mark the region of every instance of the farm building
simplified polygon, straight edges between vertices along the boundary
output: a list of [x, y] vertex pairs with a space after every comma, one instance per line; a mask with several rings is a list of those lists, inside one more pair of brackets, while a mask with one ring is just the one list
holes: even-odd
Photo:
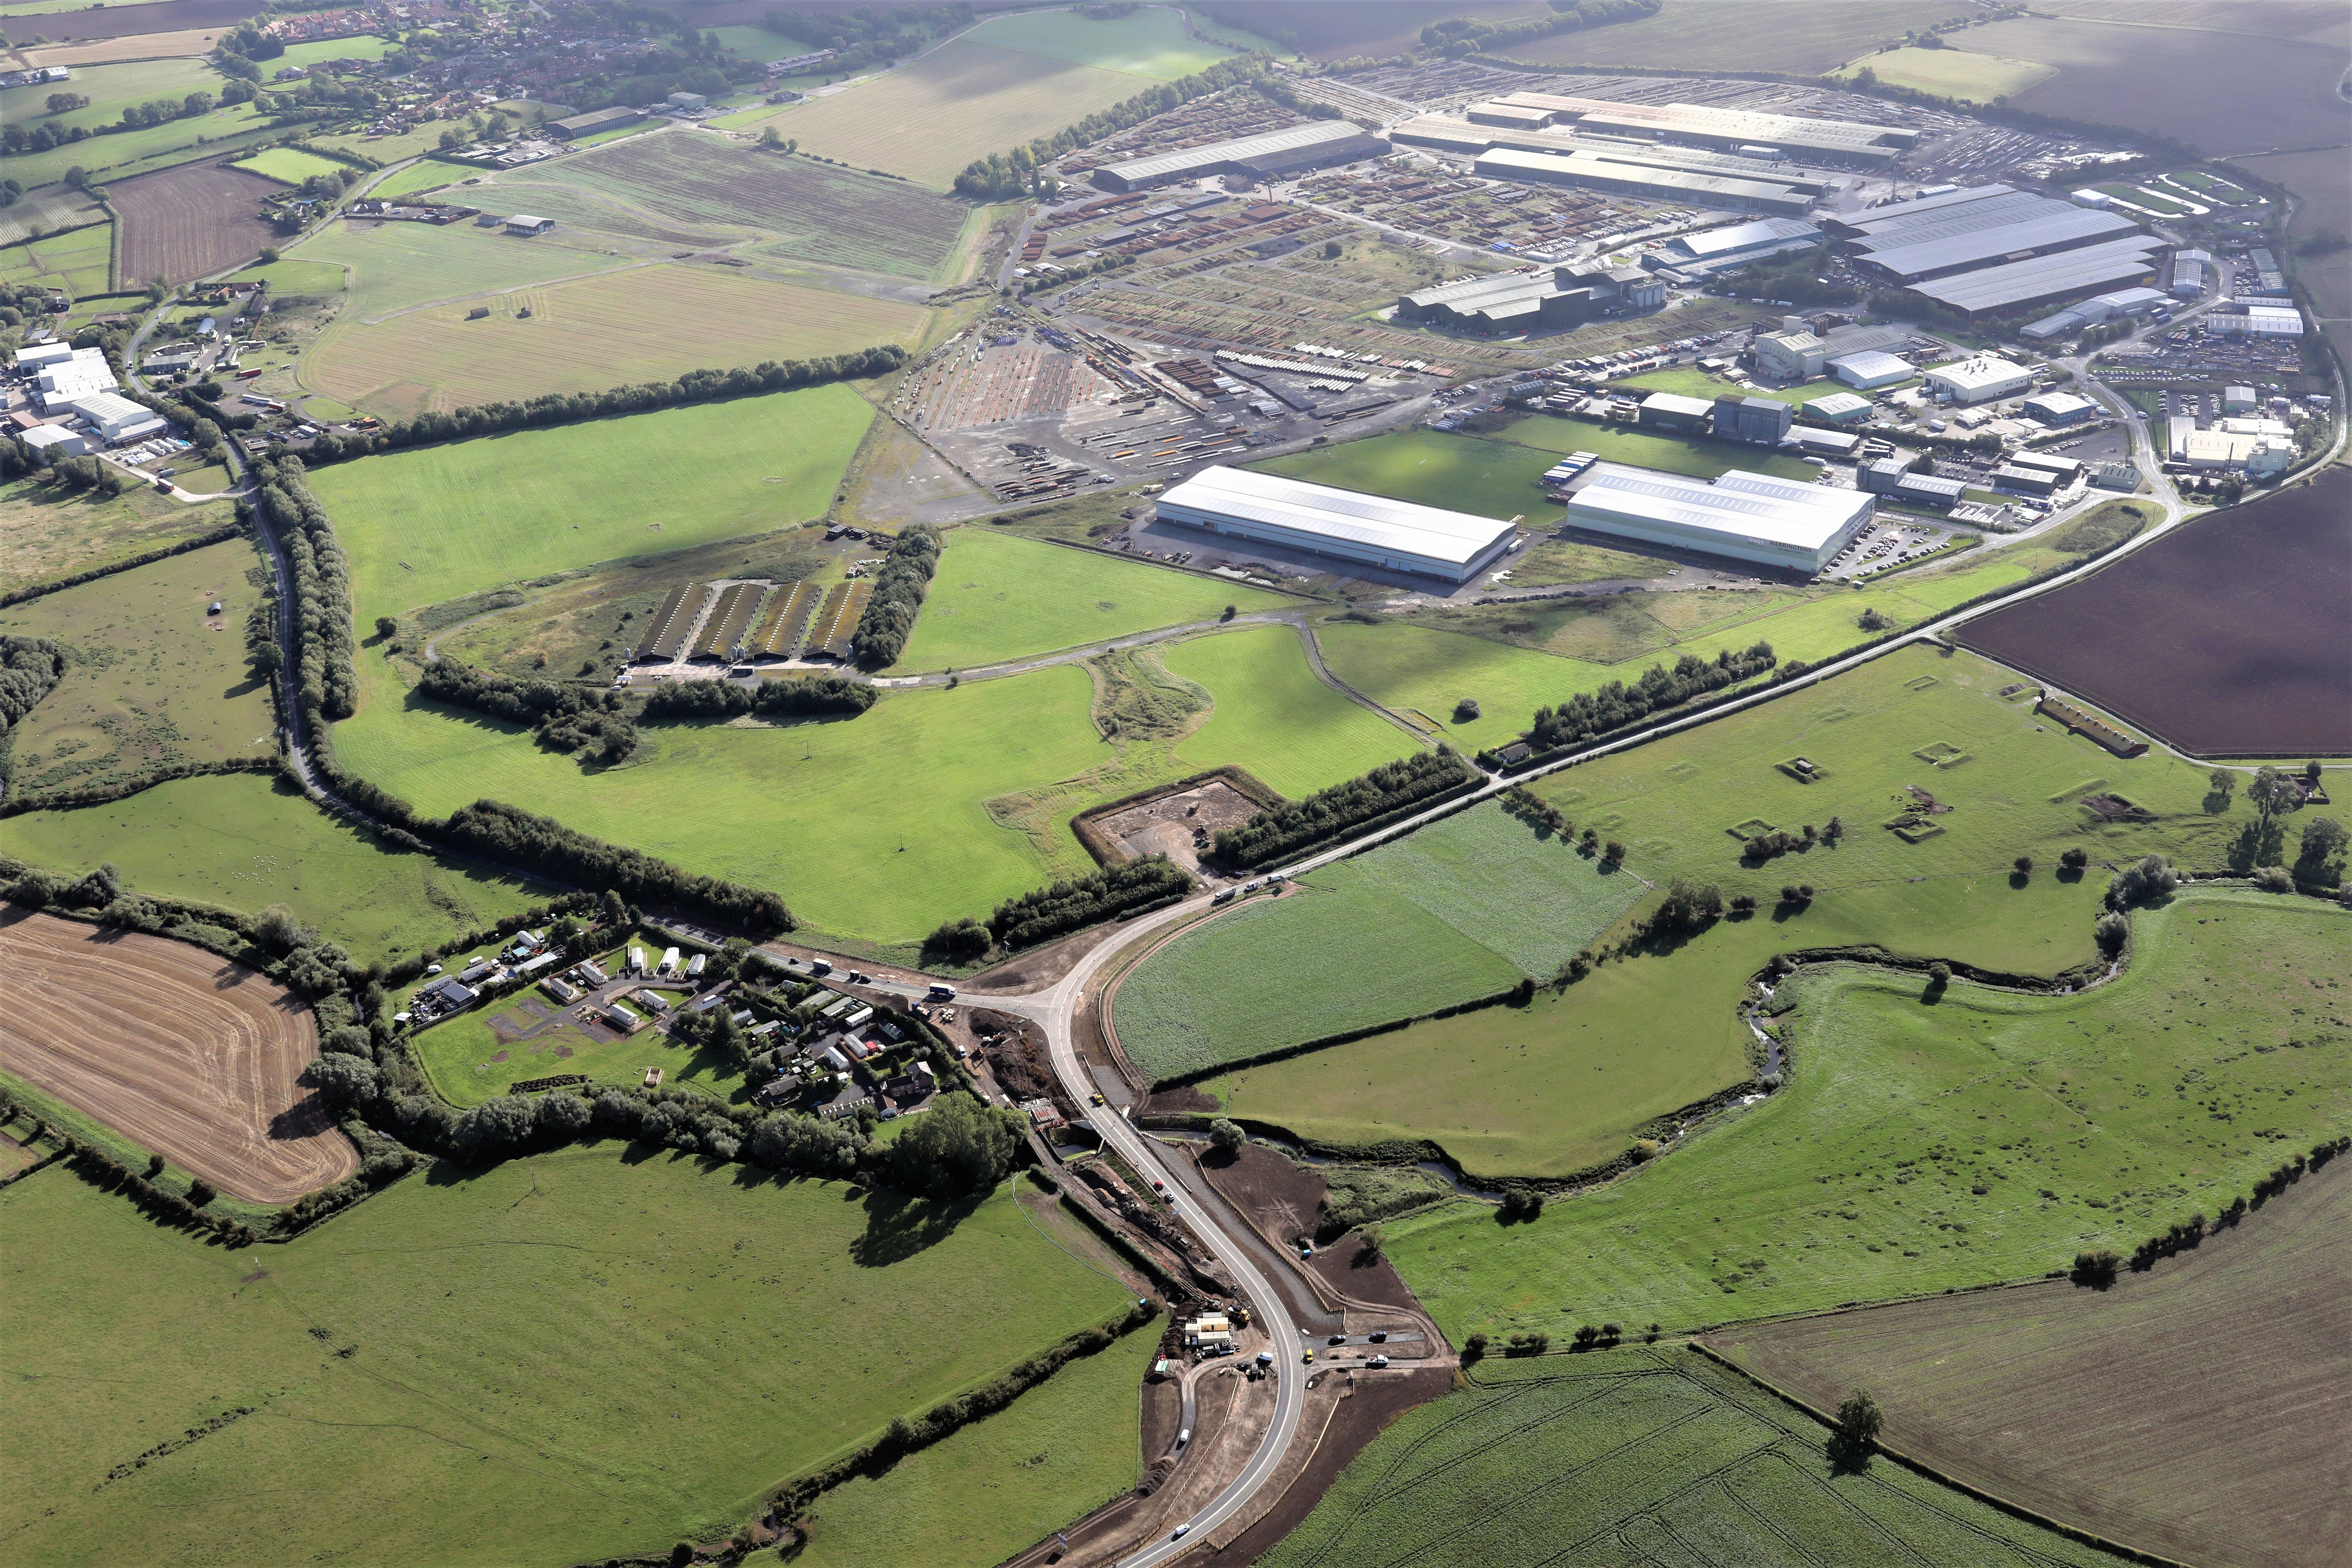
[[1391, 149], [1386, 139], [1368, 134], [1348, 121], [1319, 121], [1278, 131], [1105, 165], [1093, 173], [1094, 184], [1108, 191], [1128, 192], [1170, 183], [1230, 174], [1245, 174], [1256, 177], [1344, 163], [1388, 153]]
[[2258, 399], [2252, 387], [2242, 384], [2225, 386], [2222, 395], [2222, 407], [2225, 414], [2231, 415], [2250, 413], [2257, 406]]
[[1948, 507], [1961, 500], [1968, 487], [1966, 480], [1913, 472], [1902, 459], [1889, 458], [1864, 466], [1858, 472], [1859, 488], [1867, 493], [1889, 496], [1899, 503], [1918, 506]]
[[1714, 407], [1708, 400], [1663, 393], [1654, 393], [1643, 400], [1638, 414], [1638, 423], [1643, 426], [1679, 432], [1693, 432], [1705, 428]]
[[1883, 352], [1866, 351], [1843, 355], [1828, 362], [1826, 366], [1839, 381], [1859, 390], [1868, 390], [1906, 381], [1915, 374], [1914, 367], [1903, 359]]
[[1866, 418], [1872, 406], [1868, 400], [1850, 393], [1838, 393], [1810, 400], [1801, 405], [1802, 412], [1810, 418], [1832, 424], [1844, 424]]
[[547, 134], [562, 140], [571, 140], [627, 127], [642, 121], [646, 117], [640, 109], [616, 107], [551, 121], [543, 128]]
[[2097, 411], [2097, 404], [2075, 395], [2053, 392], [2029, 398], [2021, 405], [2026, 415], [2046, 425], [2058, 426], [2072, 424], [2093, 416]]
[[1554, 123], [1572, 123], [1580, 131], [1631, 140], [1676, 143], [1728, 152], [1740, 147], [1764, 147], [1788, 154], [1874, 163], [1885, 163], [1916, 142], [1920, 133], [1911, 129], [1682, 103], [1643, 104], [1521, 90], [1494, 100], [1495, 105], [1539, 110]]
[[504, 225], [504, 233], [517, 236], [537, 236], [551, 232], [555, 226], [553, 219], [529, 215], [516, 215], [506, 218]]
[[1566, 522], [1580, 530], [1812, 574], [1832, 561], [1875, 511], [1875, 498], [1864, 492], [1736, 470], [1710, 481], [1604, 462], [1571, 500]]
[[1213, 465], [1160, 496], [1158, 518], [1235, 538], [1264, 542], [1347, 561], [1458, 583], [1467, 582], [1508, 550], [1516, 534], [1516, 524], [1244, 469]]
[[2030, 387], [2032, 374], [2022, 367], [1994, 355], [1986, 354], [1928, 370], [1924, 380], [1930, 395], [1948, 396], [1955, 403], [1965, 405], [1998, 400]]
[[1768, 446], [1778, 444], [1788, 433], [1793, 419], [1793, 408], [1784, 401], [1725, 395], [1715, 399], [1713, 413], [1713, 433], [1719, 438]]
[[76, 457], [84, 455], [89, 449], [83, 435], [58, 425], [37, 425], [22, 432], [19, 439], [37, 456], [46, 455], [51, 458]]

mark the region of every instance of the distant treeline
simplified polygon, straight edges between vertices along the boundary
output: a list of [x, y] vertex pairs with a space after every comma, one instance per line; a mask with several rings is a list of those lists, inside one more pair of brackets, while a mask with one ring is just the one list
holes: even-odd
[[1427, 801], [1480, 778], [1475, 768], [1443, 743], [1435, 752], [1419, 753], [1374, 768], [1366, 773], [1300, 800], [1287, 801], [1267, 809], [1240, 826], [1222, 831], [1214, 838], [1217, 858], [1240, 868], [1261, 865], [1322, 840], [1331, 838], [1404, 807]]
[[837, 51], [836, 57], [815, 67], [828, 74], [852, 74], [873, 64], [888, 63], [912, 52], [929, 37], [970, 27], [976, 19], [969, 4], [946, 4], [919, 8], [906, 5], [885, 11], [866, 5], [848, 11], [769, 10], [759, 25], [772, 35]]
[[1554, 16], [1538, 16], [1507, 21], [1492, 21], [1472, 16], [1450, 17], [1423, 26], [1421, 36], [1423, 46], [1454, 58], [1488, 49], [1503, 50], [1589, 27], [1643, 19], [1659, 12], [1663, 0], [1549, 0]]
[[1672, 669], [1654, 664], [1631, 688], [1614, 679], [1592, 693], [1579, 693], [1559, 707], [1538, 709], [1525, 739], [1538, 751], [1574, 744], [1635, 721], [1657, 710], [1675, 707], [1693, 697], [1735, 684], [1772, 668], [1778, 660], [1769, 642], [1760, 640], [1744, 651], [1722, 650], [1712, 663], [1690, 653], [1681, 657]]
[[313, 466], [382, 452], [523, 428], [549, 427], [598, 418], [882, 374], [900, 368], [909, 356], [898, 344], [881, 344], [834, 357], [765, 363], [748, 368], [690, 371], [671, 382], [625, 385], [598, 392], [543, 395], [522, 403], [505, 402], [442, 412], [431, 411], [366, 432], [329, 432], [319, 437], [304, 456]]
[[853, 658], [869, 668], [885, 668], [897, 659], [913, 628], [942, 548], [936, 530], [921, 524], [903, 530], [877, 574], [874, 591], [851, 640]]

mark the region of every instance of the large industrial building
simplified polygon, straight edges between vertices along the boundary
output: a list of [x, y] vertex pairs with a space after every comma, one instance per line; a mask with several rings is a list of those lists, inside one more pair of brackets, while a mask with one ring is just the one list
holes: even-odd
[[1496, 146], [1476, 156], [1475, 169], [1479, 177], [1576, 187], [1657, 201], [1680, 203], [1701, 207], [1798, 215], [1808, 210], [1813, 195], [1789, 182], [1771, 178], [1767, 166], [1759, 164], [1756, 177], [1694, 172], [1665, 166], [1634, 148], [1611, 154], [1581, 150], [1562, 153]]
[[1713, 481], [1602, 462], [1571, 498], [1566, 522], [1587, 531], [1807, 573], [1818, 573], [1838, 554], [1875, 511], [1875, 498], [1862, 491], [1733, 470]]
[[1516, 524], [1255, 471], [1213, 465], [1166, 490], [1157, 500], [1159, 521], [1193, 525], [1214, 534], [1265, 542], [1390, 571], [1435, 577], [1456, 584], [1471, 581], [1508, 550], [1517, 535]]
[[1716, 398], [1712, 416], [1712, 431], [1717, 438], [1773, 447], [1787, 436], [1793, 421], [1793, 409], [1786, 401], [1727, 395]]
[[1921, 132], [1911, 129], [1683, 103], [1644, 104], [1520, 90], [1477, 107], [1533, 110], [1547, 117], [1549, 123], [1573, 123], [1580, 132], [1727, 151], [1767, 150], [1787, 155], [1883, 164], [1914, 145]]
[[1400, 296], [1393, 313], [1395, 321], [1497, 334], [1555, 330], [1578, 325], [1608, 308], [1652, 309], [1665, 303], [1666, 284], [1641, 269], [1560, 266], [1539, 270], [1513, 272], [1459, 280]]
[[1968, 316], [2005, 315], [2078, 299], [2089, 293], [2151, 284], [2164, 269], [2165, 241], [2141, 235], [2042, 257], [2031, 258], [1913, 285], [1910, 291]]
[[2147, 317], [2169, 304], [2167, 295], [2154, 288], [2140, 287], [2103, 294], [2083, 301], [2067, 310], [2032, 323], [2021, 330], [2020, 337], [2028, 342], [2045, 342], [2072, 334], [2089, 325], [2105, 323], [2118, 317], [2136, 319]]
[[1925, 377], [1926, 388], [1931, 395], [1948, 397], [1956, 404], [1969, 405], [1997, 400], [2027, 390], [2032, 384], [2032, 372], [1996, 355], [1986, 354], [1927, 370]]
[[2226, 335], [2293, 338], [2303, 335], [2304, 325], [2299, 310], [2292, 305], [2266, 305], [2224, 300], [2201, 319], [2207, 331]]
[[1924, 298], [1971, 316], [2010, 313], [2116, 288], [2154, 282], [2168, 247], [2123, 214], [2085, 208], [2001, 184], [1953, 190], [1823, 219], [1823, 226], [1853, 250], [1856, 268], [1905, 286]]
[[1965, 479], [1913, 472], [1906, 461], [1891, 458], [1860, 467], [1857, 475], [1858, 485], [1866, 493], [1889, 496], [1901, 504], [1941, 508], [1949, 507], [1962, 499], [1969, 485]]
[[1233, 174], [1263, 180], [1385, 154], [1391, 150], [1390, 142], [1346, 121], [1318, 121], [1277, 131], [1108, 164], [1093, 172], [1093, 182], [1097, 187], [1120, 193], [1177, 182]]
[[1789, 216], [1755, 220], [1680, 236], [1653, 252], [1652, 265], [1688, 273], [1729, 269], [1788, 251], [1809, 248], [1823, 243], [1822, 230], [1809, 222]]

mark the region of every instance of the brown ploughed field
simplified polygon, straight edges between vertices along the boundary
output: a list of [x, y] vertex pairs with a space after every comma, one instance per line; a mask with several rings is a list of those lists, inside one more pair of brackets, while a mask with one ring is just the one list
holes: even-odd
[[280, 1205], [352, 1173], [357, 1153], [299, 1079], [319, 1047], [309, 1006], [260, 973], [193, 945], [0, 906], [0, 973], [8, 976], [9, 1005], [0, 1011], [0, 1067], [236, 1198]]
[[2220, 1568], [2321, 1568], [2352, 1560], [2352, 1159], [2338, 1159], [2191, 1250], [2095, 1291], [2059, 1280], [1721, 1331], [1705, 1342], [1818, 1408], [1833, 1409], [1850, 1389], [1869, 1388], [1882, 1408], [1888, 1446], [2008, 1500], [2140, 1550]]
[[2201, 518], [2078, 583], [1973, 619], [1955, 635], [1962, 645], [2073, 692], [2181, 749], [2200, 755], [2294, 757], [2352, 753], [2352, 469], [2337, 464], [2311, 482]]
[[215, 164], [196, 164], [166, 170], [109, 184], [108, 195], [122, 220], [121, 275], [126, 285], [161, 276], [174, 283], [205, 276], [250, 258], [277, 237], [271, 225], [258, 216], [258, 199], [278, 187], [256, 174]]

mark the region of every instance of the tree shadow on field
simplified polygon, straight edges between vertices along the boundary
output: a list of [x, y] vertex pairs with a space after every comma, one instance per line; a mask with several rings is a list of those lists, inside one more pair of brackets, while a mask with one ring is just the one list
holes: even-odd
[[1868, 1472], [1872, 1465], [1873, 1449], [1870, 1444], [1853, 1442], [1842, 1434], [1833, 1432], [1825, 1442], [1824, 1449], [1832, 1476], [1862, 1475]]
[[990, 1194], [983, 1193], [949, 1202], [922, 1199], [887, 1189], [877, 1189], [866, 1195], [866, 1229], [849, 1247], [851, 1259], [862, 1267], [884, 1268], [911, 1258], [946, 1239], [987, 1200]]

